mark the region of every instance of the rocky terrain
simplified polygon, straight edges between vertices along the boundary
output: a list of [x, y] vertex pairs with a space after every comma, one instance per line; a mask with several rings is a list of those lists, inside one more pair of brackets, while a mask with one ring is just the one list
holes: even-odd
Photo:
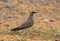
[[[0, 41], [60, 41], [59, 38], [60, 40], [60, 0], [0, 0]], [[31, 12], [36, 12], [36, 13], [33, 18], [34, 20], [34, 25], [30, 28], [18, 31], [14, 32], [10, 31], [12, 29], [17, 27], [18, 26], [19, 26], [27, 20]]]

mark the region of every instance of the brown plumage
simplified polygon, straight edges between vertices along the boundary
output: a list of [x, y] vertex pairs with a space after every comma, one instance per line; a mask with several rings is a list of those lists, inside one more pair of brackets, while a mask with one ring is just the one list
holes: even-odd
[[15, 28], [10, 31], [16, 31], [28, 28], [33, 26], [34, 22], [33, 20], [33, 16], [35, 13], [36, 12], [32, 12], [31, 11], [30, 16], [25, 23], [22, 24], [22, 25]]

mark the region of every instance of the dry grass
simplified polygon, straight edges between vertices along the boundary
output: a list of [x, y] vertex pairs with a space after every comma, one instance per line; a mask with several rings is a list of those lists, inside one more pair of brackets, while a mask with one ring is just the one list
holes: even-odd
[[[0, 5], [1, 3], [0, 7], [0, 11], [1, 9], [0, 14], [0, 41], [56, 41], [54, 40], [58, 39], [58, 41], [60, 41], [60, 8], [59, 1], [57, 0], [50, 0], [52, 1], [46, 0], [48, 1], [41, 0], [40, 2], [35, 0], [33, 3], [32, 0], [24, 0], [26, 1], [22, 0], [18, 2], [17, 0], [12, 0], [10, 1], [8, 0], [7, 3], [5, 3], [7, 2], [2, 2], [1, 0]], [[37, 13], [38, 14], [34, 15], [34, 22], [35, 22], [33, 26], [30, 28], [18, 31], [12, 32], [10, 30], [20, 25], [27, 20], [31, 11], [36, 11]], [[14, 5], [13, 6], [13, 7], [6, 8], [8, 7], [4, 6], [8, 3], [8, 4], [10, 4], [10, 6]], [[57, 34], [57, 38], [56, 36]]]

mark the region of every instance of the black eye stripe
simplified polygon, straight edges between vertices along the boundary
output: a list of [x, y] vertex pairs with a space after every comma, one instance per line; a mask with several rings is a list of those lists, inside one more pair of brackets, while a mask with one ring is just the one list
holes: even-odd
[[37, 12], [31, 12], [33, 14]]

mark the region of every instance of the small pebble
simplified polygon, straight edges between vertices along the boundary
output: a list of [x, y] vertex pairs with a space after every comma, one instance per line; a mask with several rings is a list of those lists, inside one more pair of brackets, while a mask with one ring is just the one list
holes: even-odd
[[15, 6], [11, 4], [6, 4], [6, 6], [4, 7], [9, 8], [13, 8]]
[[57, 41], [59, 40], [54, 40]]
[[0, 24], [2, 24], [1, 22]]
[[9, 1], [7, 0], [0, 0], [0, 1], [5, 2]]
[[3, 39], [0, 41], [5, 41]]
[[8, 23], [7, 25], [6, 23], [5, 26], [9, 27]]
[[44, 19], [43, 21], [48, 22], [49, 20], [48, 19]]
[[55, 20], [50, 20], [50, 22], [55, 22]]
[[52, 26], [49, 28], [54, 28]]
[[8, 16], [8, 18], [13, 18], [10, 16]]

